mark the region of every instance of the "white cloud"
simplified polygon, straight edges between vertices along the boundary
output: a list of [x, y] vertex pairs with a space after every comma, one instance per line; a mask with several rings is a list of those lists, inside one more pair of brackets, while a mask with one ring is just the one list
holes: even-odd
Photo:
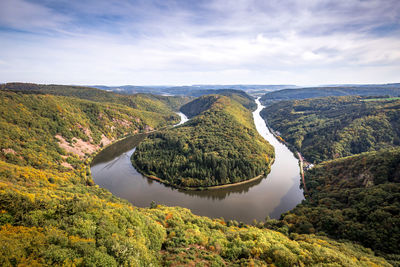
[[[399, 1], [300, 1], [272, 1], [240, 0], [230, 4], [225, 0], [210, 1], [198, 10], [182, 7], [171, 2], [166, 6], [155, 6], [147, 1], [132, 3], [120, 1], [112, 5], [105, 1], [88, 2], [74, 2], [70, 6], [69, 16], [60, 14], [46, 7], [21, 0], [3, 0], [0, 5], [0, 24], [19, 29], [33, 30], [37, 28], [38, 34], [29, 34], [0, 32], [1, 43], [0, 58], [8, 63], [7, 67], [0, 62], [0, 80], [90, 84], [177, 84], [200, 83], [297, 83], [305, 84], [359, 82], [396, 82], [400, 68], [400, 36], [398, 28], [391, 34], [375, 34], [373, 29], [399, 20]], [[76, 24], [80, 13], [87, 15], [88, 24]], [[50, 37], [39, 34], [52, 29], [58, 33]], [[113, 16], [110, 20], [97, 18], [102, 15]], [[100, 23], [93, 26], [91, 20]], [[67, 35], [60, 29], [68, 29]], [[66, 27], [74, 23], [73, 27]]]
[[0, 25], [21, 30], [49, 30], [54, 31], [61, 27], [62, 24], [68, 21], [67, 17], [59, 14], [55, 14], [52, 10], [41, 5], [36, 4], [22, 0], [0, 0]]

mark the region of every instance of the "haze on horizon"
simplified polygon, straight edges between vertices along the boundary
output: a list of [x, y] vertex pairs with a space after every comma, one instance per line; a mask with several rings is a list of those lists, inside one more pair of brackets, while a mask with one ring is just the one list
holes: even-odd
[[384, 83], [399, 82], [400, 64], [400, 0], [308, 0], [304, 1], [286, 0], [261, 1], [253, 0], [175, 0], [137, 0], [127, 1], [85, 0], [79, 1], [57, 0], [0, 0], [0, 82], [20, 81], [25, 82], [69, 84], [139, 85], [158, 84], [291, 84], [304, 85], [358, 83]]

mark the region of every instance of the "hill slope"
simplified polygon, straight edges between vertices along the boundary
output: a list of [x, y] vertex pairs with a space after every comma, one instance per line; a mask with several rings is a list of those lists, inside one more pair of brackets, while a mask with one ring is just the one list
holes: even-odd
[[5, 267], [19, 264], [53, 266], [69, 265], [114, 266], [128, 265], [139, 266], [167, 266], [204, 264], [211, 266], [230, 266], [251, 265], [260, 266], [273, 263], [277, 266], [285, 266], [323, 264], [334, 264], [342, 266], [391, 266], [382, 258], [377, 257], [368, 249], [349, 243], [343, 243], [312, 235], [293, 235], [289, 237], [275, 231], [248, 226], [227, 226], [224, 221], [211, 219], [194, 215], [187, 209], [158, 206], [151, 209], [139, 209], [124, 201], [114, 197], [108, 192], [99, 188], [82, 184], [73, 174], [62, 174], [51, 171], [40, 171], [30, 167], [21, 167], [0, 161], [0, 244], [0, 264]]
[[188, 187], [211, 186], [240, 182], [268, 172], [274, 156], [273, 147], [266, 142], [257, 132], [254, 125], [251, 112], [233, 99], [225, 96], [212, 95], [199, 98], [183, 106], [181, 110], [188, 112], [188, 116], [196, 116], [182, 126], [152, 134], [138, 146], [132, 157], [132, 161], [137, 168], [147, 175], [158, 177], [166, 183], [180, 187]]
[[0, 85], [0, 90], [6, 91], [19, 92], [26, 94], [47, 94], [61, 96], [75, 97], [80, 99], [84, 99], [96, 102], [106, 103], [119, 104], [144, 111], [169, 113], [171, 108], [177, 111], [181, 105], [189, 101], [189, 99], [185, 97], [164, 96], [147, 94], [123, 95], [94, 88], [78, 86], [56, 85], [49, 85], [25, 83], [9, 83]]
[[[129, 134], [133, 134], [139, 131], [149, 130], [177, 122], [177, 115], [171, 110], [164, 113], [163, 109], [158, 112], [144, 111], [121, 105], [115, 105], [59, 96], [23, 94], [6, 91], [0, 91], [1, 104], [0, 109], [0, 132], [1, 136], [0, 145], [0, 159], [20, 165], [27, 165], [42, 169], [51, 167], [61, 170], [79, 164], [78, 158], [83, 158], [115, 140]], [[158, 102], [151, 100], [156, 104]]]
[[400, 246], [400, 148], [376, 152], [369, 152], [354, 156], [326, 162], [318, 165], [306, 173], [305, 179], [308, 192], [305, 201], [287, 214], [282, 216], [284, 221], [288, 223], [292, 231], [307, 233], [324, 232], [332, 237], [340, 239], [347, 239], [359, 242], [367, 247], [390, 254], [399, 254]]
[[261, 113], [263, 117], [273, 129], [279, 131], [284, 139], [297, 150], [301, 152], [307, 160], [317, 163], [325, 160], [347, 156], [364, 152], [388, 148], [400, 145], [400, 100], [382, 101], [364, 101], [361, 97], [348, 96], [346, 97], [331, 97], [325, 98], [278, 102], [266, 107]]
[[[243, 91], [239, 90], [229, 89], [222, 89], [218, 90], [198, 90], [194, 91], [189, 95], [199, 97], [205, 95], [215, 94], [227, 96], [233, 99], [241, 104], [248, 109], [254, 111], [257, 107], [256, 103], [255, 103], [253, 98]], [[186, 114], [185, 111], [190, 113], [190, 109], [186, 108], [183, 112], [182, 108], [185, 108], [185, 106], [181, 106], [181, 111]]]

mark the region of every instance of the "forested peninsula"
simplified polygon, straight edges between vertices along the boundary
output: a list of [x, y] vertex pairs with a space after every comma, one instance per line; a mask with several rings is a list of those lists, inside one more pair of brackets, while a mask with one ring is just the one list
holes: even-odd
[[181, 188], [191, 188], [206, 187], [237, 183], [268, 173], [274, 158], [274, 151], [272, 146], [259, 135], [255, 128], [251, 111], [238, 102], [249, 103], [249, 99], [233, 92], [230, 96], [216, 95], [210, 95], [201, 97], [183, 106], [181, 110], [193, 118], [190, 121], [179, 127], [153, 133], [138, 146], [132, 157], [132, 161], [135, 167], [147, 176], [159, 178], [162, 182]]

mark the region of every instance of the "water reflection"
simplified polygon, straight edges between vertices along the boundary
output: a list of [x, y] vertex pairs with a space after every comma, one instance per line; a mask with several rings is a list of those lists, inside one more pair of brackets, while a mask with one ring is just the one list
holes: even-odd
[[267, 179], [265, 177], [242, 185], [233, 186], [231, 187], [212, 190], [204, 191], [192, 191], [178, 190], [179, 192], [192, 196], [197, 196], [203, 198], [213, 199], [213, 200], [217, 199], [221, 200], [226, 198], [227, 197], [231, 194], [237, 193], [240, 194], [247, 193], [251, 187], [252, 187], [261, 183], [263, 179]]
[[118, 160], [121, 155], [126, 155], [144, 139], [148, 134], [136, 134], [138, 135], [130, 136], [112, 145], [107, 147], [101, 151], [99, 153], [93, 160], [91, 164], [93, 166], [106, 162], [110, 162]]

